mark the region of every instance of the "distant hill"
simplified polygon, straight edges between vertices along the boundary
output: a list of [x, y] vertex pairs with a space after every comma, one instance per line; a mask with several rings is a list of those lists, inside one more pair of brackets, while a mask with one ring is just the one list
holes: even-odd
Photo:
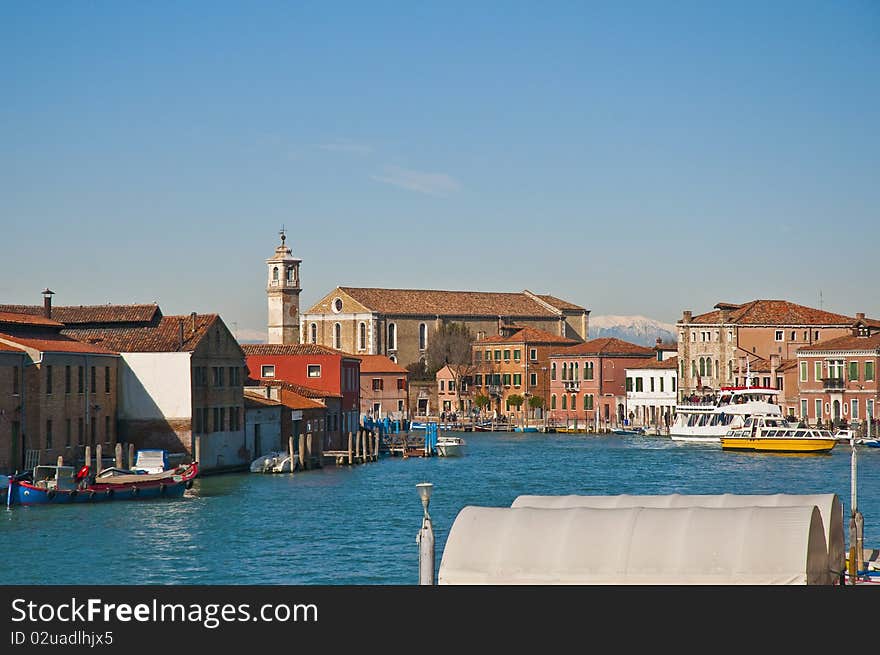
[[589, 338], [614, 337], [633, 343], [646, 346], [654, 346], [658, 337], [665, 342], [677, 342], [677, 331], [674, 324], [665, 323], [642, 316], [628, 316], [606, 315], [604, 316], [590, 316], [589, 323]]

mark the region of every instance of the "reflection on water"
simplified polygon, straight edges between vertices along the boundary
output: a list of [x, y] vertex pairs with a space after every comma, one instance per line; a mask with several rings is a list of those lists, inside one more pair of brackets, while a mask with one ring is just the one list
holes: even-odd
[[[354, 467], [333, 467], [290, 475], [233, 474], [198, 479], [183, 498], [56, 507], [20, 507], [0, 511], [0, 549], [11, 556], [0, 559], [0, 584], [416, 584], [418, 576], [418, 553], [415, 539], [423, 513], [414, 485], [425, 480], [435, 484], [431, 504], [439, 565], [445, 539], [457, 513], [466, 505], [505, 506], [519, 494], [597, 494], [838, 493], [843, 501], [845, 521], [849, 517], [850, 447], [838, 446], [828, 455], [727, 452], [715, 445], [675, 442], [663, 437], [522, 433], [467, 433], [467, 454], [460, 458], [383, 458], [379, 463]], [[865, 547], [880, 547], [880, 449], [860, 449], [859, 506], [865, 516]]]

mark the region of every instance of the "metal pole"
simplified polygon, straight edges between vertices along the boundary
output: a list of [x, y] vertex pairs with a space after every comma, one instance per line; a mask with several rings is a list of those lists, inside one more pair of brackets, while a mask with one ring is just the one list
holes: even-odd
[[432, 528], [432, 524], [428, 509], [432, 487], [432, 483], [421, 483], [416, 485], [422, 501], [424, 514], [422, 525], [416, 540], [419, 547], [419, 585], [434, 585], [435, 542]]

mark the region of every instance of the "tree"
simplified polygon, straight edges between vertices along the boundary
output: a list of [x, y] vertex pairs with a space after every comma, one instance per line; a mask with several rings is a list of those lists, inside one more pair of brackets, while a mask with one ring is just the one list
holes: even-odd
[[418, 360], [420, 361], [413, 362], [405, 366], [409, 374], [409, 380], [417, 381], [420, 380], [430, 380], [434, 378], [434, 373], [429, 372], [427, 365], [423, 360]]
[[427, 351], [427, 366], [430, 377], [433, 378], [439, 370], [445, 366], [449, 367], [453, 379], [460, 394], [462, 393], [462, 380], [471, 377], [477, 369], [473, 362], [472, 346], [474, 338], [467, 326], [462, 323], [444, 323], [430, 338]]
[[534, 418], [535, 410], [544, 406], [544, 400], [541, 396], [529, 396], [528, 402], [528, 406], [532, 411], [532, 415]]
[[490, 399], [487, 395], [479, 394], [474, 397], [473, 404], [480, 410], [481, 414], [485, 408], [490, 404]]
[[507, 399], [507, 403], [518, 411], [519, 411], [525, 400], [523, 396], [518, 394], [511, 394]]

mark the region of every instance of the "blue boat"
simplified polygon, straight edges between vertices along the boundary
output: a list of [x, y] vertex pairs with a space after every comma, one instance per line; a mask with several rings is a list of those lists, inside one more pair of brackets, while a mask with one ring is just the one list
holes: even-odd
[[157, 473], [141, 473], [115, 468], [107, 469], [93, 477], [89, 475], [89, 467], [84, 466], [77, 471], [71, 466], [37, 466], [31, 471], [7, 478], [6, 507], [21, 505], [87, 503], [117, 500], [135, 500], [165, 497], [180, 497], [192, 484], [193, 480], [198, 474], [198, 466], [196, 462]]
[[533, 426], [517, 426], [515, 427], [514, 428], [514, 432], [537, 432], [539, 431], [537, 427]]

